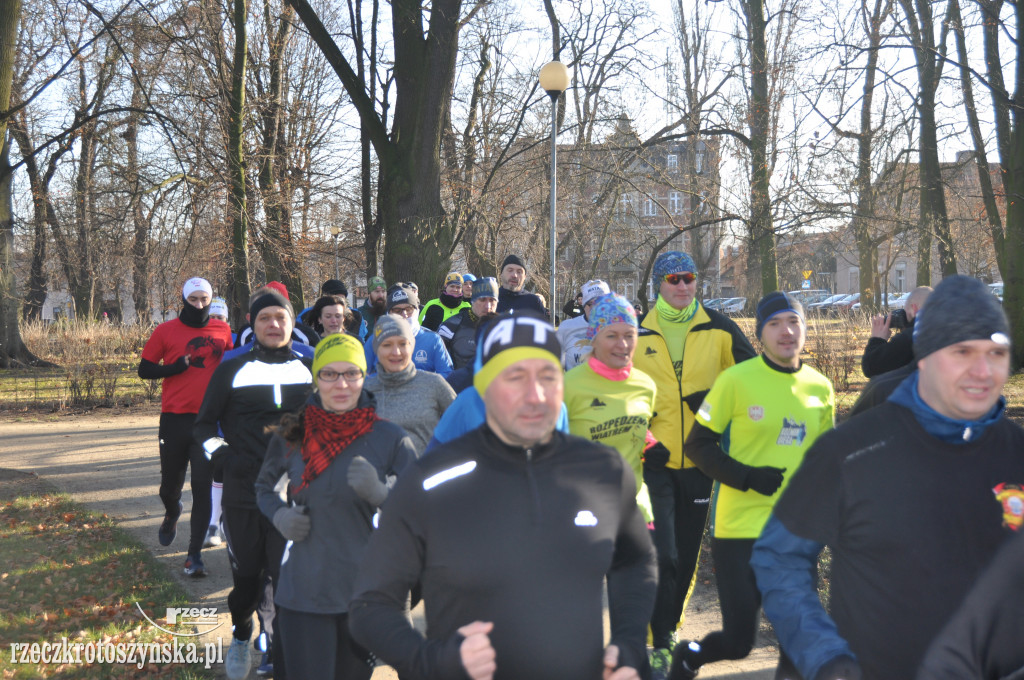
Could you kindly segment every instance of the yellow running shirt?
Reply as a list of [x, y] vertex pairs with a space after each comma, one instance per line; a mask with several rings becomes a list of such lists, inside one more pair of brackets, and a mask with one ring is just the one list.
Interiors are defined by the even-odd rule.
[[735, 460], [754, 467], [769, 466], [786, 469], [783, 483], [773, 496], [765, 496], [752, 490], [744, 491], [716, 482], [711, 507], [711, 535], [717, 538], [758, 538], [775, 503], [802, 462], [805, 453], [818, 436], [834, 426], [835, 397], [831, 383], [824, 375], [806, 365], [794, 372], [785, 372], [771, 368], [760, 355], [728, 368], [719, 375], [696, 415], [697, 422], [722, 436], [721, 449]]

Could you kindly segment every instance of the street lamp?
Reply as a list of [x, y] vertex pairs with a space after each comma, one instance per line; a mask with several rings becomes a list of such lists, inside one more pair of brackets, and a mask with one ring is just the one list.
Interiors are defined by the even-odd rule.
[[559, 61], [552, 61], [543, 66], [539, 74], [539, 84], [551, 99], [551, 164], [550, 197], [550, 294], [549, 302], [552, 324], [554, 325], [558, 299], [556, 293], [556, 166], [557, 146], [556, 142], [557, 134], [557, 98], [569, 87], [570, 79], [567, 67]]
[[337, 223], [331, 225], [331, 231], [334, 241], [334, 277], [337, 281], [340, 279], [338, 246], [339, 236], [341, 231], [340, 227]]

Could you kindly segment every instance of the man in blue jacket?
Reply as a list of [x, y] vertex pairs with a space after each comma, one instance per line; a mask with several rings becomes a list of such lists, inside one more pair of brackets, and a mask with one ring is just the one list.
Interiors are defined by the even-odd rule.
[[[999, 549], [1024, 523], [1024, 430], [1006, 418], [1002, 389], [1010, 370], [1009, 326], [1000, 304], [979, 280], [954, 275], [940, 282], [919, 313], [912, 344], [918, 371], [907, 377], [886, 401], [817, 439], [777, 505], [754, 549], [751, 561], [766, 612], [782, 645], [807, 680], [903, 680], [913, 677], [929, 644], [960, 604], [971, 586]], [[832, 550], [830, 617], [823, 609], [810, 573], [824, 544]]]

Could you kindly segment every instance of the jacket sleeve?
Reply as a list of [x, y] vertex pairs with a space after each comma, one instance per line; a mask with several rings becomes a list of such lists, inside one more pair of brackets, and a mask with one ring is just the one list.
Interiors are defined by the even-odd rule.
[[816, 587], [813, 575], [822, 544], [801, 537], [790, 532], [773, 513], [755, 544], [750, 564], [754, 571], [758, 587], [762, 595], [762, 606], [774, 628], [781, 647], [790, 657], [805, 678], [812, 679], [827, 662], [839, 656], [855, 657], [846, 641], [839, 635], [836, 625], [823, 608]]
[[158, 364], [146, 359], [141, 359], [137, 371], [140, 378], [145, 379], [158, 379], [180, 374], [188, 370], [189, 364], [183, 362], [177, 361], [167, 364]]
[[447, 377], [454, 369], [452, 360], [440, 337], [435, 332], [434, 337], [433, 363], [435, 372], [443, 377]]
[[721, 448], [721, 435], [698, 422], [694, 422], [684, 446], [685, 455], [706, 475], [726, 485], [744, 491], [748, 489], [746, 478], [751, 467], [734, 459]]
[[436, 332], [440, 326], [444, 319], [444, 310], [440, 304], [436, 304], [426, 307], [421, 317], [420, 322], [421, 326], [428, 329]]
[[732, 348], [731, 348], [733, 360], [736, 364], [756, 356], [757, 354], [750, 342], [736, 323], [730, 319], [731, 326], [730, 331], [732, 338]]
[[271, 439], [255, 484], [258, 506], [261, 511], [268, 519], [273, 520], [275, 512], [286, 505], [274, 488], [280, 479], [287, 471], [287, 458], [290, 448], [283, 438], [275, 434]]
[[636, 502], [636, 483], [632, 471], [627, 465], [623, 465], [623, 476], [620, 523], [615, 545], [612, 564], [607, 576], [607, 584], [611, 633], [610, 643], [619, 646], [619, 665], [641, 670], [646, 657], [646, 640], [647, 626], [653, 611], [657, 586], [657, 561], [650, 535]]
[[468, 677], [462, 665], [459, 648], [463, 639], [459, 633], [443, 640], [427, 639], [411, 625], [406, 612], [406, 601], [412, 588], [419, 582], [425, 561], [425, 541], [418, 520], [422, 512], [421, 475], [408, 474], [400, 477], [388, 500], [387, 508], [381, 511], [380, 527], [372, 536], [354, 586], [354, 596], [349, 608], [349, 626], [353, 639], [395, 668], [404, 680], [436, 680]]
[[897, 369], [913, 361], [912, 333], [906, 330], [898, 333], [888, 341], [875, 337], [870, 338], [864, 352], [862, 359], [862, 369], [865, 376], [869, 378]]
[[233, 361], [225, 363], [221, 363], [215, 370], [208, 385], [193, 428], [193, 438], [202, 449], [209, 460], [213, 460], [214, 456], [220, 457], [229, 450], [226, 442], [220, 434], [219, 423], [230, 396], [230, 386], [233, 373], [232, 368]]

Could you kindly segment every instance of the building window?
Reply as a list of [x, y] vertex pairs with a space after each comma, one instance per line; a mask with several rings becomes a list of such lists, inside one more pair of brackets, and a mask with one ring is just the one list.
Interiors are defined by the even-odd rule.
[[631, 301], [633, 301], [635, 297], [635, 283], [633, 282], [616, 283], [616, 292]]
[[702, 150], [698, 150], [695, 154], [695, 172], [700, 175], [703, 171], [705, 152]]
[[682, 193], [677, 191], [673, 191], [669, 193], [669, 207], [671, 214], [678, 215], [682, 213], [682, 207], [683, 203], [682, 198]]
[[859, 277], [859, 269], [852, 266], [849, 270], [849, 291], [854, 294], [860, 290]]
[[657, 216], [657, 206], [655, 201], [651, 196], [647, 196], [644, 201], [643, 212], [644, 216], [648, 217]]
[[667, 169], [673, 171], [678, 169], [678, 154], [668, 154], [666, 164]]
[[633, 201], [631, 193], [625, 193], [621, 195], [619, 202], [619, 210], [620, 214], [625, 215], [633, 214]]
[[896, 290], [899, 294], [905, 292], [906, 288], [906, 267], [905, 263], [897, 263], [895, 271], [895, 282]]

